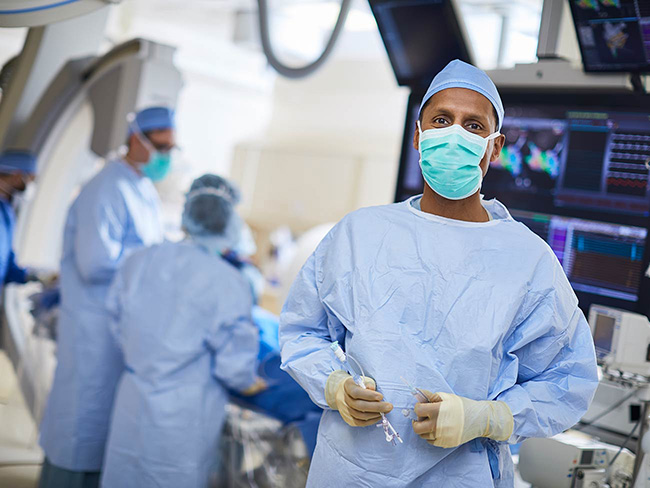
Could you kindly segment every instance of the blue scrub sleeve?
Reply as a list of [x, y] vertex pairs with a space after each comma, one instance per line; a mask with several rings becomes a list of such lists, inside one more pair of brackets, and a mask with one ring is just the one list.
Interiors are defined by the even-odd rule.
[[128, 218], [126, 207], [118, 191], [116, 191], [110, 194], [91, 195], [94, 201], [84, 202], [78, 207], [75, 241], [74, 240], [76, 264], [79, 272], [84, 280], [90, 283], [105, 283], [110, 281], [121, 260], [124, 256], [124, 239]]
[[292, 286], [280, 318], [279, 335], [282, 361], [281, 368], [289, 373], [303, 388], [309, 395], [313, 402], [323, 409], [329, 409], [324, 392], [327, 379], [333, 371], [341, 369], [341, 365], [328, 347], [336, 340], [342, 343], [345, 336], [345, 329], [339, 322], [329, 321], [318, 292], [316, 276], [316, 253], [314, 253], [304, 265]]
[[539, 303], [514, 332], [508, 355], [516, 360], [510, 363], [519, 367], [517, 383], [496, 398], [508, 404], [514, 417], [514, 432], [509, 442], [516, 443], [530, 437], [550, 437], [575, 425], [587, 410], [595, 392], [598, 382], [597, 366], [593, 342], [589, 327], [568, 284], [560, 283], [556, 290], [552, 291]]
[[242, 281], [241, 285], [233, 288], [240, 293], [234, 293], [232, 297], [223, 297], [224, 307], [219, 313], [207, 340], [208, 345], [214, 353], [213, 375], [231, 390], [242, 391], [253, 385], [257, 379], [257, 358], [259, 350], [259, 331], [252, 321], [251, 315], [252, 305], [252, 298], [246, 286]]
[[27, 279], [28, 271], [24, 268], [17, 265], [15, 261], [15, 255], [13, 251], [11, 251], [9, 256], [7, 270], [5, 277], [5, 283], [26, 283]]

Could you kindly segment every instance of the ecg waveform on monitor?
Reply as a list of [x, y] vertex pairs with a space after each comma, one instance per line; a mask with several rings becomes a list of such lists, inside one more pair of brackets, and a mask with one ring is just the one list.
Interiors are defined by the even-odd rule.
[[568, 266], [570, 280], [576, 284], [597, 287], [606, 287], [613, 290], [636, 295], [642, 274], [642, 263], [644, 247], [644, 242], [638, 238], [604, 233], [576, 230], [572, 232], [571, 249]]
[[650, 135], [629, 133], [615, 133], [612, 138], [607, 175], [607, 193], [622, 194], [642, 197], [646, 195], [648, 184], [648, 169], [646, 165], [650, 159]]
[[532, 213], [513, 210], [512, 215], [549, 244], [560, 262], [575, 290], [630, 301], [637, 301], [640, 282], [643, 272], [642, 266], [647, 232], [645, 228], [620, 225], [547, 214]]

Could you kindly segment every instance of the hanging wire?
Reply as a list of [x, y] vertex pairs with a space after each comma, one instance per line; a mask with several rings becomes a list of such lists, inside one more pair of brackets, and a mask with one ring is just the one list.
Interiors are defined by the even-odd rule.
[[323, 65], [331, 53], [344, 27], [352, 2], [352, 0], [341, 0], [341, 6], [339, 14], [331, 35], [321, 55], [314, 61], [302, 67], [294, 67], [288, 66], [278, 59], [274, 52], [270, 36], [270, 24], [268, 6], [267, 0], [258, 0], [259, 14], [259, 21], [260, 35], [263, 51], [270, 65], [280, 74], [286, 77], [295, 79], [305, 77], [313, 73]]

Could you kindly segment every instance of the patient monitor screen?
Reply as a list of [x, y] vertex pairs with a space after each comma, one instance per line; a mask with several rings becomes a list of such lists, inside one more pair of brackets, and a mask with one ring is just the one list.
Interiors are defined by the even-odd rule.
[[498, 159], [492, 164], [484, 185], [485, 191], [496, 195], [509, 194], [514, 196], [533, 193], [547, 206], [603, 211], [612, 214], [649, 215], [650, 207], [647, 163], [650, 159], [650, 118], [647, 113], [619, 112], [604, 110], [570, 109], [562, 112], [552, 108], [516, 107], [509, 109], [502, 129], [506, 142]]
[[380, 32], [399, 84], [413, 86], [424, 82], [428, 83], [447, 63], [454, 59], [470, 61], [467, 45], [451, 0], [370, 0], [370, 5], [375, 15]]
[[613, 335], [616, 321], [615, 319], [609, 316], [601, 314], [597, 314], [596, 321], [593, 333], [594, 342], [597, 354], [599, 358], [611, 352]]
[[575, 290], [632, 302], [637, 302], [640, 282], [643, 272], [643, 257], [647, 232], [645, 228], [607, 223], [553, 215], [512, 210], [512, 216], [529, 227], [534, 232], [547, 242], [556, 255]]
[[571, 9], [581, 50], [585, 71], [650, 71], [650, 3], [646, 0], [570, 0]]

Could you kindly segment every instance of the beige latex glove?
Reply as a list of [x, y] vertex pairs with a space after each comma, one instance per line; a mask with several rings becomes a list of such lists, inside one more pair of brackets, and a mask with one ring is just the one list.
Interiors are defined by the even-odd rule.
[[490, 438], [497, 441], [505, 441], [512, 435], [514, 424], [513, 416], [507, 404], [501, 401], [477, 401], [447, 393], [432, 393], [426, 390], [421, 390], [429, 399], [431, 403], [416, 403], [414, 411], [422, 420], [413, 422], [414, 432], [431, 444], [439, 447], [448, 448], [455, 447], [480, 437]]
[[382, 402], [383, 395], [375, 391], [376, 387], [374, 380], [364, 377], [364, 383], [368, 389], [364, 389], [357, 385], [349, 374], [342, 370], [338, 370], [329, 375], [325, 388], [325, 399], [331, 408], [338, 411], [345, 422], [349, 425], [355, 427], [361, 427], [375, 424], [381, 419], [380, 412], [387, 413], [391, 411], [393, 407], [390, 403]]
[[257, 378], [256, 382], [252, 385], [246, 389], [241, 392], [242, 395], [247, 396], [251, 396], [261, 392], [265, 390], [269, 387], [264, 380], [260, 378]]

